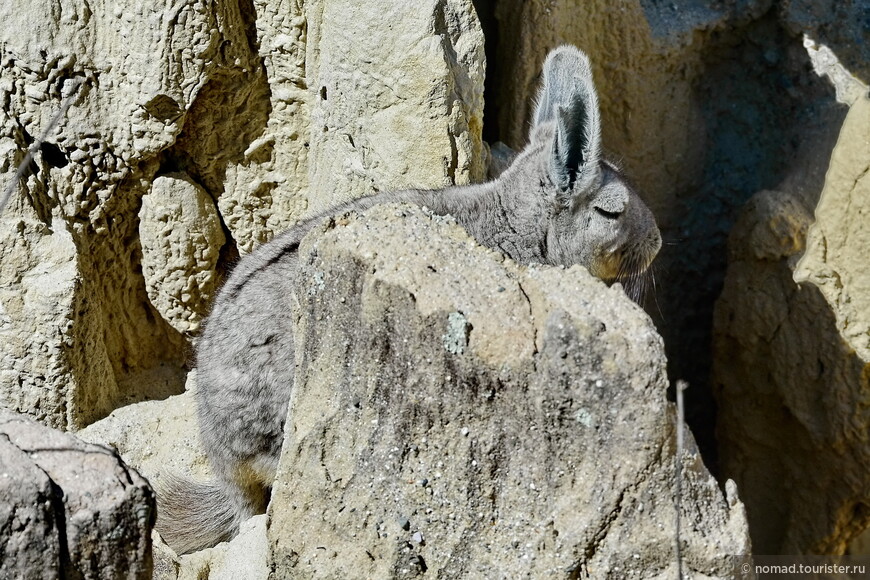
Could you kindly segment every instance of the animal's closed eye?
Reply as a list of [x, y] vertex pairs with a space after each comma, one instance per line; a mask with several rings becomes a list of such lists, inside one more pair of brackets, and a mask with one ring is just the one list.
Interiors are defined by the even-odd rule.
[[619, 218], [622, 212], [620, 211], [609, 211], [597, 206], [594, 206], [595, 211], [600, 215], [606, 219], [615, 220]]

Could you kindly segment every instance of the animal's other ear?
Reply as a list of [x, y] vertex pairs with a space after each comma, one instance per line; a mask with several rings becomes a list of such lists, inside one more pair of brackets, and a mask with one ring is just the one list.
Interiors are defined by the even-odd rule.
[[563, 191], [584, 191], [594, 180], [599, 172], [600, 146], [600, 118], [597, 95], [594, 87], [590, 63], [585, 54], [573, 46], [562, 46], [550, 52], [544, 64], [543, 79], [534, 116], [534, 127], [551, 122], [555, 122], [556, 128], [549, 158], [549, 172], [554, 183]]

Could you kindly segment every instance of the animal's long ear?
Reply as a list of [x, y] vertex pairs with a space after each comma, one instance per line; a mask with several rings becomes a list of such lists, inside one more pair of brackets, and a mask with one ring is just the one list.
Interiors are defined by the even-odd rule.
[[585, 54], [573, 46], [562, 46], [552, 51], [544, 62], [543, 81], [534, 115], [534, 127], [554, 121], [556, 128], [549, 159], [549, 170], [554, 183], [565, 192], [572, 190], [583, 191], [598, 174], [600, 154], [600, 117], [597, 94], [594, 87], [590, 63]]

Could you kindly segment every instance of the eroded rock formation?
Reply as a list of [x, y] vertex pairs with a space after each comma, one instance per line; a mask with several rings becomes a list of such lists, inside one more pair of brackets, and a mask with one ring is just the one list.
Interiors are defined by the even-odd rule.
[[[65, 1], [0, 4], [0, 178], [4, 186], [67, 97], [71, 107], [42, 144], [0, 219], [0, 405], [56, 427], [77, 430], [135, 401], [163, 398], [182, 391], [197, 332], [217, 284], [237, 258], [299, 219], [349, 197], [404, 186], [439, 186], [481, 179], [486, 171], [486, 145], [482, 142], [484, 67], [488, 78], [485, 133], [516, 147], [523, 143], [539, 64], [549, 48], [567, 41], [590, 53], [601, 98], [605, 145], [635, 179], [662, 227], [665, 239], [654, 313], [661, 315], [673, 376], [692, 380], [693, 422], [711, 466], [720, 448], [723, 473], [737, 478], [759, 550], [838, 551], [866, 522], [866, 481], [854, 471], [865, 457], [867, 371], [866, 105], [854, 106], [822, 198], [819, 160], [826, 161], [845, 106], [867, 95], [870, 42], [866, 41], [866, 11], [859, 0], [644, 1], [608, 2], [453, 0], [416, 3], [306, 0], [197, 2], [79, 3]], [[190, 395], [125, 408], [94, 430], [145, 470], [168, 465], [204, 474], [202, 456], [174, 454], [171, 440], [192, 451], [197, 446]], [[732, 235], [731, 267], [716, 317], [715, 348], [710, 354], [712, 304], [723, 285], [726, 240], [739, 207], [760, 190]], [[703, 396], [713, 356], [719, 359], [712, 382], [722, 408], [720, 442], [713, 441], [714, 408]], [[449, 345], [460, 358], [468, 317], [453, 313]], [[812, 214], [807, 257], [795, 267]], [[401, 551], [374, 537], [387, 560]], [[484, 40], [475, 11], [484, 19], [489, 65], [484, 66]], [[818, 498], [813, 515], [798, 506], [806, 497]], [[741, 415], [755, 403], [767, 405], [764, 414]], [[477, 529], [463, 521], [445, 530]], [[426, 549], [450, 551], [449, 541]], [[423, 446], [424, 459], [437, 451]]]
[[[723, 474], [735, 479], [746, 503], [755, 548], [761, 553], [845, 553], [848, 543], [870, 524], [870, 481], [866, 467], [870, 459], [867, 437], [870, 419], [866, 402], [870, 388], [870, 360], [863, 355], [867, 336], [860, 309], [867, 274], [865, 258], [870, 247], [866, 234], [868, 192], [866, 186], [870, 132], [870, 101], [862, 98], [851, 108], [834, 151], [815, 222], [800, 197], [784, 192], [761, 192], [746, 205], [731, 235], [729, 268], [724, 291], [716, 307], [714, 384], [719, 404], [719, 440]], [[809, 227], [811, 247], [803, 254]]]
[[[649, 318], [617, 288], [608, 288], [581, 268], [522, 268], [477, 245], [456, 225], [413, 208], [386, 206], [329, 224], [322, 233], [307, 236], [300, 249], [300, 318], [297, 333], [298, 373], [290, 405], [283, 452], [269, 510], [274, 578], [354, 577], [409, 578], [421, 574], [454, 577], [496, 577], [509, 567], [513, 576], [568, 578], [619, 570], [619, 578], [647, 578], [675, 573], [674, 414], [667, 401], [663, 345]], [[681, 544], [687, 567], [713, 577], [729, 578], [734, 566], [726, 554], [748, 553], [749, 545], [742, 508], [735, 496], [726, 500], [694, 449], [683, 458], [686, 463]]]
[[[367, 3], [364, 9], [354, 2], [219, 2], [206, 8], [191, 0], [167, 8], [163, 3], [113, 4], [40, 3], [0, 6], [3, 78], [0, 86], [2, 153], [0, 172], [4, 186], [66, 97], [74, 94], [69, 112], [35, 155], [33, 165], [0, 220], [0, 358], [0, 403], [59, 428], [78, 429], [130, 402], [181, 392], [190, 351], [189, 334], [198, 328], [219, 274], [235, 258], [307, 214], [344, 199], [398, 186], [439, 186], [482, 179], [486, 171], [481, 137], [484, 59], [482, 37], [470, 0], [408, 5], [388, 1]], [[372, 34], [386, 19], [394, 23], [389, 33]]]

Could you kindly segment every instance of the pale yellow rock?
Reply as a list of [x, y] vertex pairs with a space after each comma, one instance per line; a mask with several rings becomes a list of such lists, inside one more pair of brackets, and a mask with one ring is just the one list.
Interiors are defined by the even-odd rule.
[[190, 554], [179, 556], [154, 532], [154, 573], [153, 580], [267, 580], [270, 572], [268, 554], [267, 530], [268, 520], [264, 513], [253, 517], [241, 524], [239, 534], [230, 541], [221, 543], [214, 547]]
[[[608, 288], [582, 268], [522, 267], [476, 244], [451, 221], [410, 207], [381, 206], [309, 234], [300, 245], [299, 323], [295, 333], [297, 372], [290, 403], [282, 452], [268, 510], [272, 579], [343, 578], [600, 578], [606, 570], [620, 570], [613, 577], [640, 580], [674, 574], [674, 412], [668, 400], [663, 343], [647, 315], [617, 287]], [[732, 555], [750, 552], [745, 514], [732, 483], [723, 492], [705, 467], [689, 433], [683, 459], [682, 544], [686, 574], [722, 579], [734, 577]]]
[[149, 479], [152, 485], [159, 485], [164, 473], [184, 474], [199, 479], [206, 479], [210, 473], [210, 467], [200, 445], [195, 399], [196, 385], [196, 370], [188, 374], [185, 392], [160, 401], [146, 401], [126, 406], [116, 410], [107, 417], [79, 431], [76, 435], [85, 441], [109, 446], [116, 449], [124, 460]]
[[[40, 342], [40, 346], [15, 353], [16, 364], [3, 365], [4, 383], [16, 388], [0, 392], [0, 405], [18, 407], [17, 398], [33, 400], [22, 410], [51, 425], [75, 430], [127, 403], [180, 391], [183, 381], [181, 369], [186, 357], [184, 339], [151, 307], [141, 275], [137, 212], [141, 196], [147, 192], [167, 150], [179, 144], [180, 136], [203, 124], [225, 130], [219, 141], [240, 143], [238, 124], [216, 123], [215, 119], [229, 118], [225, 102], [211, 103], [206, 99], [215, 86], [233, 86], [235, 94], [245, 95], [246, 69], [257, 71], [258, 56], [249, 54], [243, 15], [237, 3], [219, 3], [207, 11], [194, 1], [184, 1], [168, 9], [163, 2], [141, 2], [131, 6], [111, 2], [38, 2], [0, 5], [3, 78], [0, 84], [0, 152], [0, 180], [5, 188], [31, 140], [42, 134], [66, 97], [73, 95], [68, 111], [35, 156], [32, 171], [13, 194], [0, 226], [5, 251], [0, 286], [24, 299], [24, 282], [61, 258], [41, 259], [39, 247], [68, 246], [74, 270], [66, 273], [69, 290], [62, 299], [44, 303], [42, 312], [8, 308], [3, 327], [10, 345]], [[208, 168], [196, 167], [203, 156], [179, 146], [167, 159], [182, 159], [207, 178]], [[197, 149], [208, 152], [209, 139], [201, 139]], [[31, 327], [41, 319], [38, 334]]]
[[347, 0], [312, 3], [307, 6], [308, 48], [305, 77], [312, 95], [309, 164], [311, 199], [310, 213], [321, 211], [346, 200], [381, 191], [415, 187], [440, 187], [483, 180], [485, 173], [482, 139], [484, 58], [482, 33], [471, 0], [427, 0], [415, 3], [386, 0], [364, 3]]
[[[482, 36], [471, 0], [411, 4], [390, 0], [371, 3], [308, 1], [203, 4], [188, 0], [168, 5], [152, 0], [131, 4], [39, 0], [24, 5], [0, 4], [0, 67], [0, 183], [8, 184], [32, 140], [43, 133], [68, 96], [69, 109], [34, 157], [33, 168], [15, 191], [0, 223], [2, 296], [0, 404], [29, 413], [54, 426], [79, 429], [124, 404], [180, 392], [193, 338], [213, 292], [214, 272], [307, 215], [345, 199], [388, 188], [463, 183], [484, 177], [484, 155], [481, 137], [484, 57]], [[197, 185], [196, 196], [215, 199], [219, 211], [200, 232], [184, 217], [177, 227], [155, 228], [146, 194], [166, 193], [156, 177], [182, 171]], [[66, 286], [50, 299], [37, 300], [27, 286], [45, 273]], [[232, 237], [214, 268], [222, 230]], [[45, 250], [56, 247], [64, 251], [45, 260]]]
[[811, 282], [820, 289], [836, 317], [838, 329], [843, 337], [864, 361], [870, 362], [870, 238], [870, 100], [866, 97], [855, 102], [846, 118], [832, 156], [823, 192], [815, 211], [816, 221], [809, 229], [806, 252], [795, 269], [794, 278], [796, 282]]
[[[76, 248], [63, 222], [55, 219], [53, 234], [47, 235], [50, 228], [35, 219], [19, 218], [9, 215], [0, 222], [0, 333], [0, 405], [16, 412], [29, 414], [51, 427], [66, 428], [70, 422], [66, 400], [77, 390], [88, 386], [76, 380], [64, 381], [47, 370], [65, 368], [64, 345], [76, 343], [70, 322], [63, 314], [74, 310], [76, 305], [75, 287], [79, 279]], [[92, 376], [105, 378], [104, 388], [113, 389], [114, 380], [105, 358], [96, 351]]]
[[218, 202], [223, 218], [243, 255], [300, 219], [323, 211], [341, 202], [380, 191], [413, 187], [437, 187], [483, 180], [486, 160], [482, 140], [484, 58], [482, 33], [471, 0], [413, 3], [384, 0], [362, 4], [349, 1], [294, 1], [286, 3], [258, 2], [259, 51], [269, 78], [269, 115], [261, 134], [243, 152], [241, 160], [228, 163]]
[[142, 247], [142, 265], [146, 288], [151, 302], [164, 319], [181, 333], [196, 332], [207, 313], [216, 288], [217, 278], [216, 266], [225, 238], [214, 201], [205, 191], [182, 173], [156, 177], [149, 193], [144, 196], [139, 214], [139, 236]]

